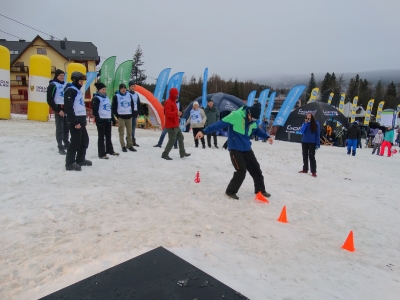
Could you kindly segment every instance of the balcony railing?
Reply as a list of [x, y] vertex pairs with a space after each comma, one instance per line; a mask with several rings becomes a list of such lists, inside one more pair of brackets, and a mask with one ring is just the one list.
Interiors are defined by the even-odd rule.
[[29, 69], [27, 66], [13, 66], [10, 68], [10, 72], [15, 72], [28, 73]]
[[10, 80], [11, 87], [12, 86], [28, 86], [29, 84], [29, 80]]
[[56, 69], [56, 67], [55, 66], [51, 66], [51, 73], [55, 73]]
[[27, 95], [11, 94], [10, 96], [10, 100], [28, 100], [28, 96]]

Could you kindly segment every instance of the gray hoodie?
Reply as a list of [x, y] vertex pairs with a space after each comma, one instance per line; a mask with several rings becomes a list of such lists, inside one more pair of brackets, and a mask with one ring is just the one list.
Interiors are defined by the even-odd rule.
[[382, 132], [380, 133], [378, 132], [375, 136], [373, 140], [373, 143], [377, 144], [381, 144], [383, 140], [384, 136]]

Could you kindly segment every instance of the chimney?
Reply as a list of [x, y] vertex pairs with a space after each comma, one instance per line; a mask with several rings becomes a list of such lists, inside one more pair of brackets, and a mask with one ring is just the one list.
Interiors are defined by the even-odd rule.
[[25, 42], [27, 41], [23, 39], [19, 39], [19, 42]]
[[65, 49], [64, 50], [66, 49], [66, 45], [64, 40], [62, 40], [60, 41], [61, 49]]

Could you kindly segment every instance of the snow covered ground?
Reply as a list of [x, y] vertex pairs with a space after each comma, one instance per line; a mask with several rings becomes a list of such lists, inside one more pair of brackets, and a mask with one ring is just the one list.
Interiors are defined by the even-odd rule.
[[[161, 149], [152, 147], [157, 141], [161, 131], [137, 129], [138, 153], [121, 153], [120, 157], [111, 157], [108, 161], [97, 159], [97, 131], [93, 124], [88, 125], [90, 140], [87, 158], [93, 161], [93, 167], [84, 167], [81, 172], [66, 171], [64, 167], [65, 157], [58, 154], [54, 135], [55, 129], [54, 122], [31, 122], [15, 115], [12, 120], [0, 122], [0, 299], [37, 299], [159, 246], [163, 246], [251, 299], [400, 299], [400, 219], [399, 186], [398, 181], [400, 155], [396, 154], [393, 158], [371, 156], [371, 149], [359, 149], [356, 157], [346, 155], [344, 148], [322, 147], [317, 153], [318, 179], [308, 174], [299, 174], [302, 164], [300, 144], [277, 141], [272, 145], [256, 141], [253, 148], [263, 170], [267, 189], [272, 194], [269, 205], [254, 200], [252, 180], [249, 174], [238, 194], [240, 201], [229, 200], [223, 193], [233, 173], [228, 151], [221, 149], [195, 149], [191, 133], [185, 133], [186, 150], [193, 155], [181, 160], [177, 150], [171, 150], [172, 162], [161, 159]], [[356, 251], [352, 253], [341, 249], [350, 230], [354, 231]], [[284, 204], [287, 208], [289, 224], [276, 222]], [[117, 152], [121, 152], [115, 127], [113, 130], [113, 143]], [[202, 181], [198, 184], [193, 181], [198, 170]], [[219, 137], [219, 146], [223, 144], [225, 138]]]

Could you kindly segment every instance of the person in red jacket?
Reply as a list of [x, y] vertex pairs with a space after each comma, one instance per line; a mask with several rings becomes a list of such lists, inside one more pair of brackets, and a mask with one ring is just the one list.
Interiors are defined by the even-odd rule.
[[171, 150], [175, 141], [178, 140], [180, 156], [182, 158], [190, 156], [190, 154], [185, 152], [184, 143], [184, 138], [179, 126], [179, 117], [183, 114], [178, 109], [176, 102], [178, 101], [179, 95], [179, 91], [175, 88], [171, 88], [169, 92], [169, 98], [165, 102], [164, 106], [165, 122], [165, 127], [167, 131], [168, 135], [168, 142], [161, 157], [167, 160], [173, 160], [169, 157], [169, 153]]

